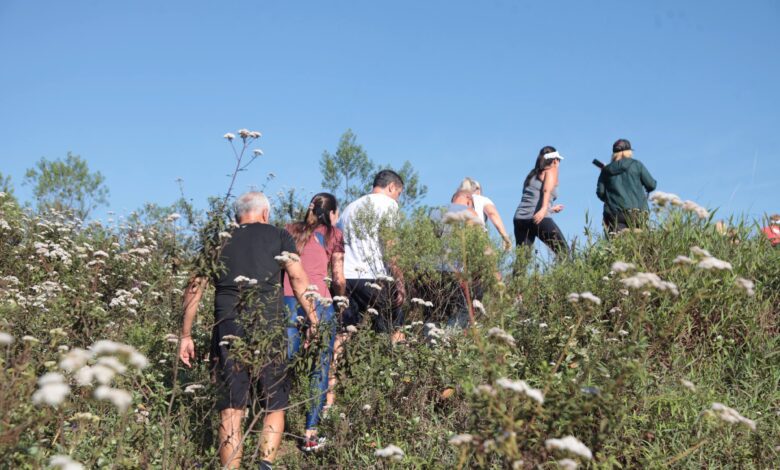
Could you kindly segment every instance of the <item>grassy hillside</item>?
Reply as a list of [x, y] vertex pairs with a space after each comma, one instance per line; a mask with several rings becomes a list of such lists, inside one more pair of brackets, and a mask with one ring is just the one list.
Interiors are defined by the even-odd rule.
[[[303, 434], [307, 364], [316, 351], [296, 362], [297, 377], [280, 467], [383, 468], [556, 468], [579, 464], [587, 468], [773, 468], [780, 459], [780, 252], [741, 225], [724, 235], [694, 213], [677, 207], [656, 210], [650, 230], [624, 233], [609, 241], [596, 237], [565, 262], [498, 281], [491, 266], [512, 263], [491, 250], [479, 232], [456, 228], [445, 242], [421, 213], [394, 228], [394, 254], [407, 272], [410, 289], [434, 303], [433, 310], [408, 303], [408, 343], [393, 348], [387, 338], [362, 328], [352, 337], [340, 368], [337, 405], [321, 425], [331, 444], [320, 453], [305, 456], [295, 448], [294, 436]], [[174, 217], [150, 223], [133, 218], [111, 225], [85, 224], [61, 214], [33, 215], [21, 210], [6, 194], [0, 201], [0, 460], [9, 468], [45, 467], [55, 455], [66, 455], [90, 468], [216, 468], [216, 415], [206, 357], [212, 315], [210, 294], [204, 301], [195, 331], [199, 363], [193, 370], [181, 367], [176, 357], [182, 289], [196, 260], [197, 230]], [[465, 264], [464, 277], [472, 289], [484, 288], [483, 309], [474, 308], [477, 326], [466, 331], [422, 324], [441, 313], [447, 296], [429, 288], [436, 255], [444, 250]], [[246, 462], [256, 459], [256, 432], [247, 438]]]

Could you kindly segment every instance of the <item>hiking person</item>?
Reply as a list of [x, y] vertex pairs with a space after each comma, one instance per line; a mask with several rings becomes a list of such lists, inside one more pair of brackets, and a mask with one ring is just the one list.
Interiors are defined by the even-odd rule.
[[780, 247], [780, 214], [775, 214], [770, 217], [770, 223], [766, 226], [762, 228], [762, 232], [766, 235], [770, 242], [773, 247]]
[[553, 206], [552, 202], [557, 199], [558, 178], [560, 162], [564, 159], [553, 146], [545, 146], [540, 150], [533, 168], [526, 177], [523, 184], [523, 194], [514, 216], [514, 232], [517, 246], [524, 246], [531, 247], [537, 237], [551, 249], [556, 255], [561, 256], [568, 252], [566, 241], [559, 228], [550, 216], [563, 210], [564, 206], [559, 204]]
[[339, 225], [344, 233], [345, 247], [344, 270], [350, 304], [342, 316], [343, 327], [359, 324], [360, 316], [371, 309], [374, 313], [373, 326], [376, 331], [390, 334], [393, 343], [404, 340], [404, 334], [399, 328], [403, 325], [403, 312], [401, 308], [406, 296], [402, 274], [391, 262], [386, 265], [379, 233], [380, 225], [397, 216], [399, 210], [398, 201], [404, 189], [403, 179], [395, 172], [387, 169], [377, 173], [374, 179], [371, 193], [361, 197], [347, 206], [342, 213]]
[[619, 139], [613, 145], [612, 161], [602, 169], [598, 180], [596, 193], [599, 199], [604, 202], [603, 217], [603, 223], [607, 232], [618, 232], [627, 228], [638, 228], [644, 225], [647, 220], [649, 212], [647, 197], [648, 193], [656, 189], [656, 181], [640, 161], [633, 158], [633, 152], [630, 141], [624, 139]]
[[[295, 296], [303, 309], [312, 330], [319, 322], [318, 315], [304, 295], [308, 285], [308, 278], [297, 256], [295, 241], [288, 232], [268, 224], [270, 212], [269, 200], [261, 192], [247, 192], [235, 200], [235, 211], [238, 227], [231, 231], [219, 257], [224, 270], [214, 274], [212, 281], [215, 286], [215, 321], [212, 331], [210, 355], [217, 382], [218, 396], [216, 407], [220, 414], [219, 440], [219, 454], [223, 468], [239, 468], [242, 455], [242, 421], [252, 391], [263, 403], [265, 411], [260, 447], [263, 460], [259, 468], [270, 469], [280, 445], [284, 429], [284, 411], [288, 406], [290, 387], [284, 343], [285, 312], [279, 287], [282, 281], [282, 270], [287, 274]], [[184, 313], [179, 357], [187, 367], [191, 367], [196, 355], [191, 333], [200, 301], [208, 281], [204, 276], [192, 278], [185, 292], [183, 301]], [[237, 337], [250, 344], [260, 338], [272, 345], [259, 356], [265, 363], [260, 369], [250, 367], [231, 355], [231, 344]]]
[[[326, 329], [325, 344], [321, 345], [319, 360], [314, 366], [311, 377], [312, 393], [313, 400], [306, 415], [306, 424], [304, 440], [301, 448], [305, 451], [315, 451], [325, 444], [325, 438], [318, 435], [317, 430], [329, 387], [329, 378], [337, 332], [337, 322], [331, 291], [338, 296], [345, 296], [346, 282], [344, 276], [344, 242], [341, 230], [335, 226], [339, 216], [337, 199], [330, 193], [319, 193], [313, 197], [302, 221], [287, 225], [286, 229], [292, 235], [304, 269], [313, 288], [307, 295], [312, 298], [319, 318], [320, 332]], [[305, 311], [295, 297], [289, 276], [285, 273], [284, 284], [284, 296], [289, 315], [288, 331], [288, 351], [290, 360], [298, 353], [301, 347], [301, 329], [305, 325], [299, 325], [298, 318], [305, 317]], [[329, 287], [327, 280], [330, 271], [333, 279]]]
[[507, 233], [505, 227], [498, 211], [492, 200], [482, 194], [482, 187], [480, 183], [472, 178], [466, 177], [461, 183], [458, 190], [463, 190], [471, 192], [473, 196], [473, 202], [474, 208], [487, 231], [487, 222], [488, 218], [492, 222], [502, 239], [503, 249], [508, 250], [512, 247], [512, 242]]

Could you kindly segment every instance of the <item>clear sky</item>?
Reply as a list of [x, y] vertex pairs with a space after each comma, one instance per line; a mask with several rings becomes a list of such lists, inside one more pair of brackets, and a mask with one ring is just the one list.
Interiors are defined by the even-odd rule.
[[339, 1], [51, 1], [2, 0], [0, 11], [0, 172], [13, 177], [20, 198], [29, 198], [29, 188], [21, 186], [24, 171], [42, 156], [55, 160], [73, 151], [108, 178], [111, 209], [121, 214], [140, 207], [146, 200], [168, 205], [179, 195], [175, 179], [183, 177], [186, 194], [203, 207], [208, 196], [225, 191], [232, 155], [221, 135], [245, 127], [263, 132], [264, 157], [239, 179], [239, 190], [262, 184], [268, 171], [277, 175], [270, 192], [284, 186], [320, 190], [319, 161], [323, 149], [334, 150], [341, 133], [351, 127], [374, 161], [398, 164], [410, 159], [431, 191], [426, 203], [445, 203], [463, 175], [479, 179], [509, 225], [520, 196], [522, 181], [542, 145], [555, 145], [564, 156], [559, 193], [566, 210], [556, 217], [569, 238], [581, 234], [586, 211], [600, 219], [601, 205], [595, 195], [597, 171], [590, 162], [595, 156], [607, 161], [614, 139], [627, 137], [664, 190], [722, 211], [759, 217], [766, 212], [780, 212], [780, 3], [775, 0], [725, 1], [459, 1], [449, 0]]

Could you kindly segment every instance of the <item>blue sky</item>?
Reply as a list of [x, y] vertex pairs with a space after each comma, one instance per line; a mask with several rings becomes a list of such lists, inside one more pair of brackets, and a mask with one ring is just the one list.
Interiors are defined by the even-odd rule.
[[607, 160], [614, 139], [628, 137], [662, 189], [722, 211], [755, 217], [780, 210], [777, 190], [780, 186], [780, 3], [773, 1], [492, 1], [257, 1], [253, 2], [155, 1], [116, 2], [0, 1], [0, 172], [12, 176], [20, 197], [29, 198], [29, 188], [21, 186], [24, 171], [42, 156], [54, 160], [72, 150], [107, 177], [112, 211], [127, 213], [149, 201], [168, 204], [179, 195], [175, 179], [183, 177], [186, 194], [204, 207], [207, 196], [224, 192], [233, 157], [221, 135], [245, 127], [262, 131], [265, 156], [239, 178], [239, 189], [262, 184], [268, 171], [277, 175], [270, 192], [284, 186], [320, 190], [319, 161], [323, 149], [334, 150], [340, 134], [351, 127], [374, 161], [398, 164], [410, 159], [431, 191], [426, 203], [445, 203], [463, 175], [479, 179], [509, 225], [525, 178], [540, 147], [553, 144], [566, 158], [561, 169], [560, 200], [567, 209], [556, 218], [569, 238], [581, 234], [586, 212], [600, 219], [601, 205], [595, 196], [596, 170], [589, 162], [595, 157]]

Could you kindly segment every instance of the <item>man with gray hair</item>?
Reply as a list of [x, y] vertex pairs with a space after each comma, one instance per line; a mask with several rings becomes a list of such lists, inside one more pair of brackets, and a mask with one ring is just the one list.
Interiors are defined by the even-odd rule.
[[[286, 349], [283, 342], [286, 330], [286, 316], [280, 287], [284, 271], [288, 274], [296, 298], [306, 311], [312, 332], [319, 319], [305, 294], [309, 281], [297, 255], [295, 242], [288, 232], [268, 224], [270, 209], [268, 198], [260, 192], [249, 192], [239, 196], [234, 205], [238, 227], [233, 229], [220, 254], [221, 269], [211, 279], [215, 286], [215, 321], [212, 331], [210, 355], [217, 380], [218, 395], [217, 408], [220, 413], [220, 457], [223, 468], [236, 468], [240, 466], [242, 451], [242, 421], [252, 391], [266, 409], [261, 440], [262, 461], [260, 468], [269, 469], [279, 448], [284, 428], [284, 410], [288, 407], [290, 380], [287, 371]], [[203, 276], [192, 279], [184, 295], [184, 315], [179, 354], [181, 361], [189, 368], [196, 355], [191, 333], [200, 300], [208, 280]], [[238, 338], [256, 351], [252, 363], [263, 365], [254, 367], [230, 353], [231, 347]], [[261, 337], [266, 348], [252, 345]]]

